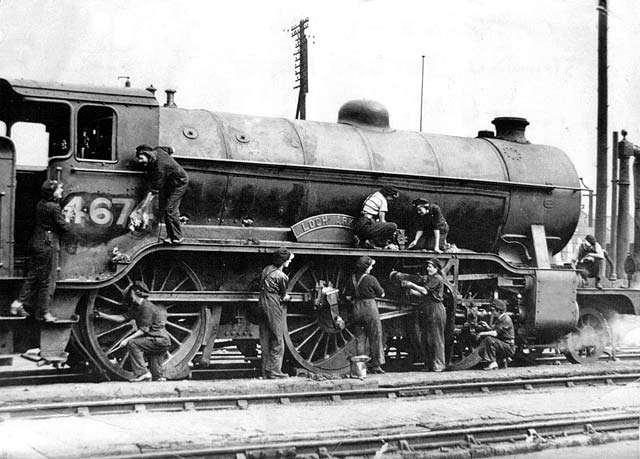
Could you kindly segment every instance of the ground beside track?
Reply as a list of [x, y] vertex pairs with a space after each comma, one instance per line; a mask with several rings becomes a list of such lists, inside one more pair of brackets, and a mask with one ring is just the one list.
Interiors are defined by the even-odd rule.
[[[11, 420], [0, 423], [0, 458], [95, 457], [122, 452], [134, 453], [164, 449], [206, 447], [242, 440], [257, 441], [292, 439], [312, 435], [351, 435], [392, 429], [403, 430], [427, 426], [467, 426], [481, 423], [518, 421], [537, 418], [547, 419], [559, 414], [640, 409], [640, 384], [633, 383], [625, 386], [585, 387], [554, 391], [536, 390], [530, 393], [489, 394], [408, 399], [355, 401], [285, 406], [251, 406], [245, 410], [230, 410], [172, 413], [144, 413], [37, 420]], [[439, 373], [409, 372], [370, 376], [363, 381], [355, 379], [339, 379], [321, 380], [299, 377], [286, 380], [266, 380], [174, 381], [132, 384], [125, 382], [66, 384], [39, 386], [6, 387], [0, 393], [0, 405], [123, 398], [294, 392], [424, 384], [463, 382], [517, 378], [539, 378], [640, 371], [640, 363], [597, 363], [591, 366], [557, 365], [505, 369], [491, 372], [473, 371]]]
[[200, 396], [212, 396], [241, 393], [248, 394], [354, 389], [376, 387], [482, 381], [492, 381], [504, 379], [559, 377], [566, 376], [604, 374], [612, 372], [625, 373], [640, 372], [640, 360], [626, 362], [604, 362], [591, 365], [548, 365], [502, 369], [494, 371], [473, 370], [437, 373], [427, 372], [389, 372], [383, 375], [370, 375], [364, 380], [337, 377], [333, 379], [326, 379], [322, 377], [293, 377], [285, 380], [237, 379], [199, 381], [189, 380], [159, 382], [131, 383], [120, 381], [97, 383], [68, 383], [48, 385], [32, 385], [5, 387], [0, 391], [0, 406], [84, 400], [101, 400], [118, 398]]
[[634, 383], [620, 387], [603, 386], [503, 394], [484, 394], [475, 396], [356, 401], [320, 404], [272, 405], [255, 405], [243, 410], [215, 410], [172, 413], [143, 413], [34, 420], [11, 420], [0, 423], [0, 457], [16, 459], [65, 458], [96, 458], [121, 454], [134, 454], [190, 448], [202, 448], [243, 443], [263, 444], [268, 442], [287, 441], [311, 437], [350, 438], [357, 435], [375, 435], [381, 432], [405, 432], [423, 428], [464, 427], [501, 423], [552, 419], [569, 414], [576, 416], [580, 413], [600, 414], [640, 410], [640, 384]]

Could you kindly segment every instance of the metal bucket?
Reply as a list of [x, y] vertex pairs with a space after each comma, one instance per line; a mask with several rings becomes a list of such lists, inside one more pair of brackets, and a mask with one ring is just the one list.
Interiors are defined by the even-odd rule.
[[361, 378], [361, 379], [366, 377], [367, 370], [366, 363], [371, 360], [371, 357], [364, 355], [359, 355], [357, 356], [353, 356], [349, 358], [350, 362], [351, 362], [350, 367], [350, 376], [356, 378]]

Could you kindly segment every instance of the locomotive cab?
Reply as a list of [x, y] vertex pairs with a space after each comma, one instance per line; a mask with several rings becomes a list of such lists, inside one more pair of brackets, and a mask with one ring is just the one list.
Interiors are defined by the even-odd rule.
[[[1, 203], [5, 223], [2, 227], [2, 274], [6, 276], [20, 276], [24, 274], [29, 240], [34, 225], [32, 214], [39, 197], [41, 183], [48, 178], [63, 180], [70, 201], [75, 198], [74, 192], [81, 190], [82, 194], [75, 202], [80, 211], [75, 218], [82, 237], [91, 237], [92, 233], [104, 230], [105, 222], [89, 211], [93, 200], [100, 197], [99, 189], [104, 193], [105, 183], [111, 183], [114, 175], [134, 176], [141, 173], [132, 170], [130, 165], [135, 144], [157, 142], [157, 126], [158, 122], [157, 103], [153, 95], [146, 91], [116, 88], [110, 89], [36, 82], [25, 80], [0, 80], [0, 133], [5, 137], [2, 160], [9, 167], [3, 167], [3, 183], [9, 184]], [[138, 180], [130, 184], [131, 191], [137, 188]], [[62, 277], [73, 277], [72, 272]], [[105, 206], [114, 206], [110, 200]], [[89, 194], [93, 199], [86, 199]]]

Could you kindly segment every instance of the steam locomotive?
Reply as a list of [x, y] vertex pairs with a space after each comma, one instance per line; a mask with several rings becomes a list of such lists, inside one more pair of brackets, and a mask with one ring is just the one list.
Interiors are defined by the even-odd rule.
[[[576, 170], [566, 155], [557, 148], [529, 143], [525, 136], [525, 118], [495, 118], [495, 131], [480, 131], [477, 137], [467, 138], [394, 130], [390, 125], [388, 111], [376, 101], [351, 101], [340, 107], [337, 123], [271, 118], [177, 108], [173, 91], [167, 91], [167, 102], [160, 107], [153, 89], [109, 88], [2, 79], [0, 83], [0, 250], [0, 345], [4, 354], [21, 351], [37, 342], [42, 362], [56, 364], [82, 360], [118, 379], [131, 377], [128, 352], [116, 345], [136, 327], [133, 323], [115, 324], [96, 317], [95, 312], [122, 313], [126, 289], [136, 280], [144, 280], [152, 291], [150, 299], [167, 309], [172, 344], [163, 368], [169, 378], [185, 377], [193, 365], [207, 365], [217, 341], [233, 342], [244, 353], [254, 353], [258, 330], [246, 318], [247, 306], [256, 301], [258, 276], [274, 248], [285, 245], [297, 255], [289, 273], [292, 301], [288, 304], [286, 342], [291, 364], [315, 372], [344, 373], [357, 349], [356, 333], [343, 292], [356, 258], [366, 253], [378, 260], [374, 273], [389, 292], [379, 304], [389, 362], [408, 365], [420, 357], [415, 328], [415, 308], [387, 278], [392, 269], [420, 275], [427, 259], [436, 257], [442, 262], [446, 286], [448, 360], [453, 368], [468, 368], [474, 364], [475, 326], [494, 297], [506, 300], [517, 327], [518, 345], [526, 356], [557, 342], [581, 327], [603, 328], [610, 312], [639, 313], [633, 291], [578, 289], [576, 271], [553, 265], [553, 255], [566, 245], [578, 224], [581, 191]], [[10, 317], [7, 311], [24, 275], [28, 241], [33, 228], [32, 215], [42, 181], [48, 177], [64, 181], [66, 193], [61, 206], [72, 216], [75, 238], [63, 244], [59, 258], [58, 281], [52, 312], [60, 320], [50, 324]], [[387, 219], [409, 230], [415, 216], [410, 203], [419, 196], [439, 204], [451, 228], [449, 240], [462, 250], [442, 254], [420, 251], [367, 250], [354, 247], [352, 225], [364, 198], [384, 184], [400, 189], [400, 198], [392, 203]], [[180, 210], [190, 219], [184, 228], [185, 242], [178, 246], [163, 246], [157, 208], [145, 228], [130, 228], [129, 216], [145, 195], [144, 173], [135, 166], [135, 146], [142, 144], [172, 146], [176, 160], [187, 170], [191, 180]], [[564, 346], [568, 356], [579, 363], [597, 359], [605, 344], [597, 341]]]

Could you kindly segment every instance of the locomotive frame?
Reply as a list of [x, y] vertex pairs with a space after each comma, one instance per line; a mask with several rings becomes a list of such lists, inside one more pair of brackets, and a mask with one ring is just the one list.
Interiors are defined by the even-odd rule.
[[[316, 372], [345, 372], [357, 344], [345, 301], [329, 304], [321, 286], [342, 290], [356, 257], [366, 254], [379, 260], [374, 273], [390, 293], [380, 307], [391, 364], [409, 364], [420, 357], [413, 305], [386, 279], [393, 269], [420, 274], [426, 260], [437, 256], [443, 262], [447, 291], [447, 356], [454, 369], [474, 366], [475, 325], [493, 297], [506, 298], [518, 328], [518, 344], [535, 356], [535, 349], [554, 345], [578, 327], [605, 330], [607, 316], [614, 312], [638, 314], [637, 291], [578, 289], [575, 271], [552, 266], [551, 255], [562, 248], [575, 230], [581, 192], [574, 169], [565, 154], [552, 147], [531, 145], [524, 137], [525, 119], [496, 118], [497, 135], [469, 139], [396, 131], [389, 127], [387, 111], [377, 103], [355, 101], [344, 105], [335, 124], [272, 119], [175, 108], [172, 100], [160, 108], [152, 92], [129, 88], [100, 88], [0, 79], [0, 115], [7, 137], [0, 137], [0, 282], [3, 286], [5, 314], [24, 272], [25, 245], [30, 231], [29, 209], [35, 204], [39, 183], [47, 177], [63, 180], [68, 191], [62, 205], [75, 214], [73, 221], [77, 240], [62, 246], [58, 287], [51, 312], [64, 319], [55, 324], [37, 324], [6, 317], [0, 318], [0, 344], [8, 354], [33, 343], [38, 329], [42, 362], [61, 364], [69, 359], [67, 344], [72, 340], [96, 368], [119, 378], [129, 378], [127, 351], [115, 347], [134, 328], [132, 323], [116, 325], [95, 318], [93, 311], [121, 312], [124, 291], [137, 279], [149, 283], [152, 301], [167, 307], [172, 344], [164, 366], [169, 379], [185, 377], [193, 363], [207, 365], [217, 340], [232, 340], [246, 355], [254, 355], [258, 328], [246, 321], [246, 304], [257, 299], [255, 280], [273, 248], [286, 244], [296, 255], [291, 277], [286, 342], [292, 364]], [[468, 251], [440, 254], [424, 252], [353, 249], [350, 224], [364, 195], [383, 184], [394, 184], [403, 196], [389, 217], [405, 228], [411, 220], [409, 201], [424, 195], [440, 202], [452, 227], [452, 238]], [[170, 248], [159, 243], [160, 226], [157, 216], [148, 230], [128, 232], [128, 215], [144, 194], [143, 174], [131, 164], [136, 144], [172, 145], [192, 180], [181, 210], [189, 215], [185, 244]], [[37, 167], [25, 165], [20, 158], [29, 145], [18, 141], [20, 123], [38, 127], [48, 155]], [[566, 345], [569, 357], [579, 363], [596, 359], [607, 343], [600, 341]], [[115, 247], [129, 259], [123, 263], [111, 261]], [[347, 328], [335, 327], [337, 314], [347, 319]], [[398, 149], [409, 152], [409, 156], [388, 154]]]

